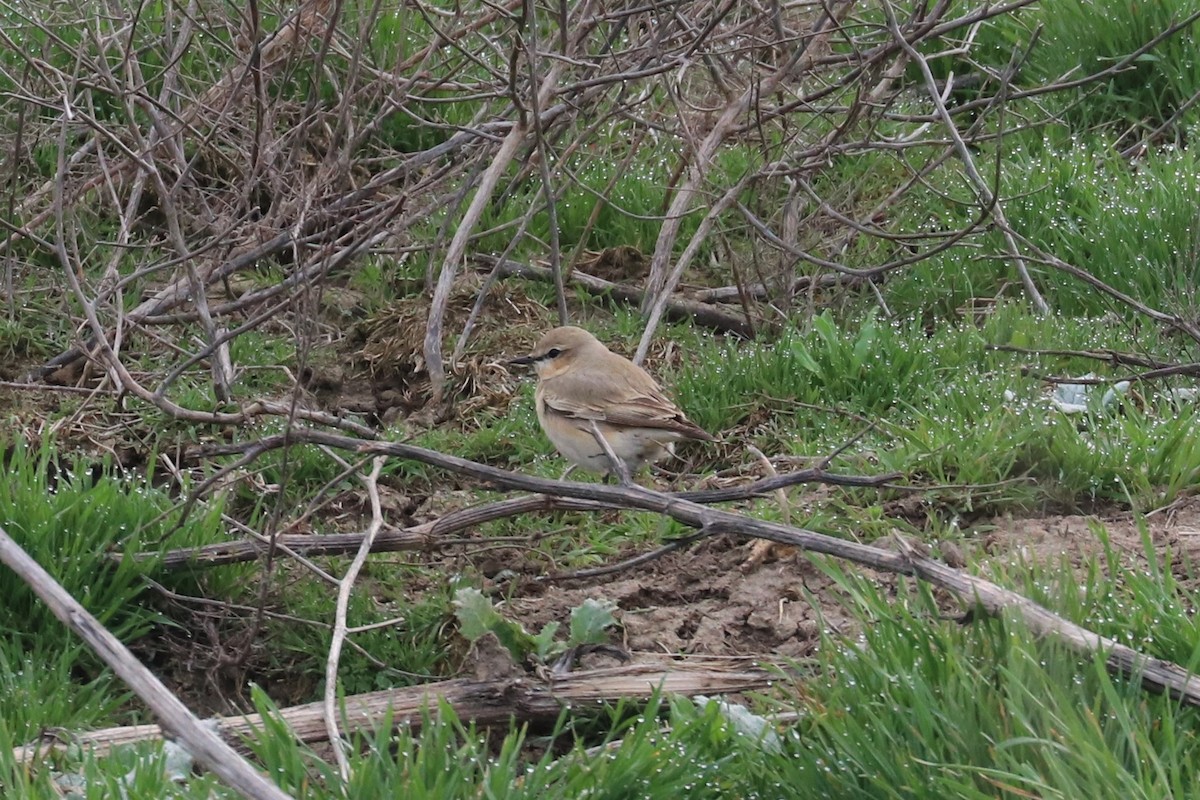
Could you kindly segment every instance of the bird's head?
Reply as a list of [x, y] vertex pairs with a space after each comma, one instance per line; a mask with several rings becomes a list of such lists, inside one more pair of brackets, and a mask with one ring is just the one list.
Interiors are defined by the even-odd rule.
[[567, 326], [553, 329], [544, 334], [529, 355], [514, 359], [508, 363], [515, 365], [533, 365], [540, 378], [549, 378], [561, 374], [586, 361], [589, 356], [607, 350], [603, 344], [590, 333], [582, 328]]

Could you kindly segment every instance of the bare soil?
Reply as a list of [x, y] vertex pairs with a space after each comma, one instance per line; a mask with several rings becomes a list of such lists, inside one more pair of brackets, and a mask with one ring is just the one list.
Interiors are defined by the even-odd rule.
[[824, 625], [837, 629], [850, 622], [837, 602], [823, 602], [818, 609], [805, 600], [806, 592], [825, 601], [835, 601], [838, 592], [832, 581], [803, 556], [797, 554], [744, 572], [742, 567], [749, 553], [749, 545], [729, 539], [713, 539], [672, 554], [630, 574], [591, 581], [574, 581], [569, 585], [550, 585], [527, 582], [519, 596], [509, 603], [507, 611], [535, 630], [553, 619], [565, 622], [571, 610], [588, 598], [606, 598], [619, 604], [625, 648], [638, 652], [745, 657], [764, 656], [800, 659], [813, 653]]
[[[751, 544], [730, 539], [713, 539], [618, 576], [559, 584], [524, 581], [504, 611], [534, 631], [553, 619], [565, 625], [571, 610], [588, 598], [610, 599], [619, 605], [625, 647], [633, 652], [775, 659], [801, 659], [815, 653], [823, 630], [850, 635], [856, 626], [838, 586], [802, 553], [791, 553], [776, 561], [747, 569]], [[1078, 569], [1105, 550], [1095, 526], [1103, 526], [1113, 553], [1123, 563], [1134, 565], [1146, 562], [1139, 522], [1129, 511], [1114, 511], [1099, 515], [1059, 515], [1024, 518], [1003, 517], [985, 521], [958, 543], [963, 556], [985, 576], [1015, 563], [1065, 564]], [[1157, 555], [1169, 557], [1180, 579], [1195, 584], [1190, 566], [1200, 558], [1200, 500], [1189, 498], [1144, 519]], [[865, 570], [873, 579], [890, 588], [895, 577]]]
[[1094, 515], [1070, 515], [1023, 518], [1001, 517], [989, 521], [989, 529], [971, 542], [980, 570], [985, 574], [1004, 565], [1014, 563], [1047, 564], [1066, 564], [1078, 569], [1093, 557], [1105, 554], [1105, 542], [1098, 534], [1097, 525], [1105, 532], [1109, 547], [1116, 558], [1125, 565], [1137, 566], [1146, 564], [1146, 539], [1159, 561], [1169, 561], [1174, 573], [1185, 586], [1199, 586], [1194, 565], [1200, 564], [1200, 497], [1185, 497], [1168, 506], [1139, 518], [1129, 511], [1120, 510]]

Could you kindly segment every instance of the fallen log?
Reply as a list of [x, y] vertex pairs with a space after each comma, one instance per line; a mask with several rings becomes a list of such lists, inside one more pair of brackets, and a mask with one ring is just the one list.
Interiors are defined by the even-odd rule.
[[[769, 683], [768, 673], [760, 669], [732, 670], [716, 664], [673, 662], [665, 668], [660, 662], [583, 671], [544, 680], [528, 675], [496, 680], [457, 679], [404, 688], [379, 691], [346, 697], [340, 721], [345, 732], [371, 730], [390, 712], [393, 724], [417, 730], [440, 702], [446, 702], [460, 719], [482, 726], [505, 725], [515, 722], [552, 723], [565, 708], [595, 708], [597, 703], [627, 699], [646, 700], [655, 692], [687, 696], [720, 694], [765, 688]], [[40, 741], [13, 749], [14, 761], [25, 764], [72, 746], [103, 756], [120, 746], [163, 739], [163, 731], [157, 724], [116, 727]], [[277, 717], [287, 724], [299, 741], [315, 742], [326, 738], [323, 704], [317, 701], [280, 710]], [[246, 750], [244, 740], [265, 726], [260, 713], [214, 718], [219, 735], [235, 747]]]

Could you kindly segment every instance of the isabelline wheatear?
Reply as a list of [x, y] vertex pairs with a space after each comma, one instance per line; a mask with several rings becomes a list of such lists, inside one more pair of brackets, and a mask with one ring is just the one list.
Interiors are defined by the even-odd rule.
[[[558, 327], [546, 333], [528, 356], [518, 358], [509, 363], [534, 365], [539, 378], [535, 396], [537, 416], [544, 431], [560, 453], [574, 465], [595, 472], [615, 472], [623, 482], [628, 482], [628, 472], [672, 454], [674, 442], [684, 439], [711, 441], [717, 440], [688, 419], [645, 370], [607, 348], [589, 332], [577, 327]], [[595, 436], [602, 436], [621, 463], [614, 464]]]

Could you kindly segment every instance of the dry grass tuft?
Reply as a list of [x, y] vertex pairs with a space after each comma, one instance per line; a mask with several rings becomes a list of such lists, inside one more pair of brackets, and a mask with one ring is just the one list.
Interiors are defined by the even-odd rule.
[[[497, 284], [492, 290], [476, 322], [463, 357], [448, 366], [449, 396], [455, 399], [455, 415], [467, 420], [486, 410], [503, 414], [520, 384], [505, 365], [509, 359], [526, 353], [544, 330], [555, 324], [552, 311], [538, 301], [527, 296], [517, 284]], [[424, 356], [424, 339], [429, 303], [423, 294], [400, 300], [384, 308], [365, 324], [365, 340], [359, 356], [377, 382], [398, 384], [410, 409], [424, 408], [431, 394]], [[449, 353], [455, 340], [465, 325], [480, 288], [478, 276], [465, 276], [452, 294], [446, 319], [445, 352]]]

